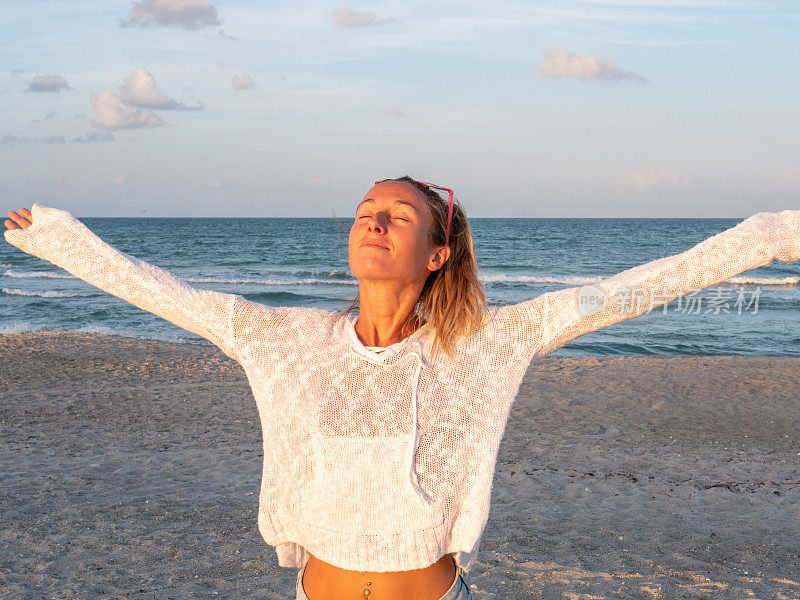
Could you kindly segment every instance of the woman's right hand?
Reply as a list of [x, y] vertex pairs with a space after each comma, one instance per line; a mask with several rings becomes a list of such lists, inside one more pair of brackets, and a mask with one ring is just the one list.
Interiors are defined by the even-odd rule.
[[16, 229], [26, 229], [31, 226], [33, 221], [31, 211], [26, 208], [20, 208], [18, 213], [11, 210], [7, 213], [11, 220], [5, 220], [4, 223], [7, 229], [11, 230]]

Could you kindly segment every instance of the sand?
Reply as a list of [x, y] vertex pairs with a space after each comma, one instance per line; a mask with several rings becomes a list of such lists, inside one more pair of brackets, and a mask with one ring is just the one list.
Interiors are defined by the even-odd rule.
[[[490, 513], [478, 562], [469, 578], [476, 599], [731, 598], [800, 599], [800, 358], [762, 357], [543, 358], [529, 369], [513, 408], [499, 452]], [[296, 570], [278, 568], [274, 551], [261, 540], [256, 521], [262, 459], [258, 415], [243, 369], [214, 346], [170, 343], [96, 334], [47, 332], [0, 335], [0, 593], [2, 600], [101, 598], [140, 599], [198, 598], [293, 599]]]

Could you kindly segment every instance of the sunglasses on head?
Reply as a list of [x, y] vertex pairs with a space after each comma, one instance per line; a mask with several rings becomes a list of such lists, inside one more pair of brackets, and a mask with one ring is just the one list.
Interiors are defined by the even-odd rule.
[[[439, 186], [429, 183], [417, 181], [417, 183], [433, 188], [445, 191], [447, 191], [449, 196], [448, 205], [448, 214], [446, 230], [446, 238], [445, 245], [449, 244], [449, 237], [451, 226], [453, 206], [454, 193], [452, 189], [447, 188]], [[376, 181], [375, 184], [377, 185], [381, 181]]]

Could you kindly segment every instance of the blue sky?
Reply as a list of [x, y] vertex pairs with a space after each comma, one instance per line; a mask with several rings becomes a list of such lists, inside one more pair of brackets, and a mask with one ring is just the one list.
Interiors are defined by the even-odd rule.
[[87, 216], [349, 216], [375, 179], [405, 175], [453, 188], [470, 217], [745, 217], [758, 211], [800, 208], [800, 3], [787, 1], [687, 0], [416, 2], [244, 2], [232, 0], [188, 0], [189, 12], [179, 12], [176, 0], [31, 1], [3, 0], [0, 15], [0, 191], [9, 211], [37, 202]]

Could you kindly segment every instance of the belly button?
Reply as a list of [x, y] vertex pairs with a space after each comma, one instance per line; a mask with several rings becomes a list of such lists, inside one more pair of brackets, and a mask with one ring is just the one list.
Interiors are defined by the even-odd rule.
[[[365, 597], [369, 596], [370, 592], [369, 588], [364, 590], [364, 595]], [[367, 585], [370, 586], [372, 582], [367, 582]]]

